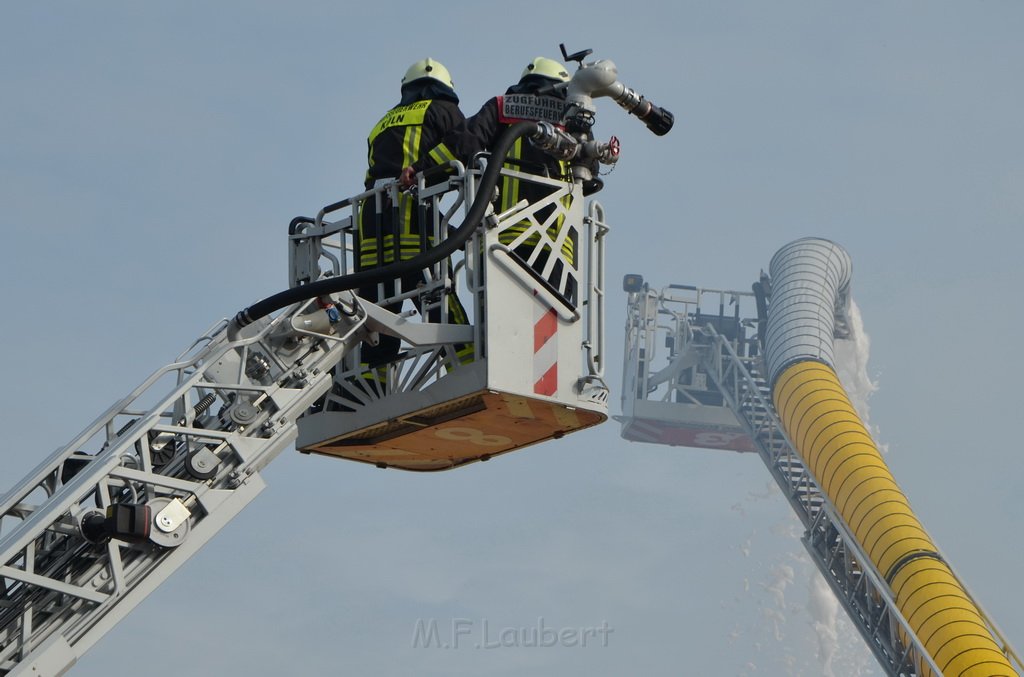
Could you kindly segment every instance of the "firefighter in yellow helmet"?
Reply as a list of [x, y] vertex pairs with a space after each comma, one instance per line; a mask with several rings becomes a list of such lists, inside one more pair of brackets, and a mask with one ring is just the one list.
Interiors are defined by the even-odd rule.
[[[560, 126], [565, 103], [565, 88], [556, 86], [569, 81], [570, 75], [564, 64], [546, 57], [537, 57], [525, 66], [517, 83], [507, 88], [505, 94], [493, 97], [484, 104], [479, 111], [449, 133], [422, 158], [413, 162], [402, 171], [400, 181], [403, 186], [412, 185], [416, 173], [456, 159], [468, 164], [476, 153], [490, 149], [509, 126], [522, 121], [546, 121]], [[556, 159], [521, 138], [516, 141], [505, 161], [505, 166], [515, 170], [558, 179], [571, 180], [566, 163]], [[532, 204], [553, 192], [551, 186], [504, 176], [499, 183], [501, 204], [497, 211], [507, 211], [524, 198]], [[515, 251], [525, 262], [533, 257], [532, 267], [540, 273], [551, 251], [535, 252], [540, 237], [535, 233], [516, 246]], [[528, 221], [502, 230], [498, 240], [507, 245], [514, 243], [528, 229]], [[574, 237], [566, 237], [561, 244], [562, 259], [574, 266]], [[549, 236], [555, 240], [562, 225], [560, 220], [547, 229]], [[574, 295], [575, 290], [560, 290], [568, 296]], [[543, 220], [546, 214], [542, 212], [537, 216]], [[553, 279], [561, 277], [556, 269]]]
[[[368, 137], [368, 165], [364, 186], [369, 190], [395, 180], [404, 167], [420, 159], [450, 131], [465, 121], [449, 70], [436, 59], [426, 58], [411, 64], [401, 82], [401, 98], [397, 105], [387, 111], [372, 129]], [[409, 194], [401, 193], [396, 211], [389, 202], [378, 212], [374, 199], [366, 200], [362, 206], [356, 246], [356, 269], [361, 271], [411, 259], [433, 244], [430, 233], [422, 231], [430, 225], [420, 223], [415, 201]], [[400, 340], [396, 337], [381, 335], [378, 346], [363, 345], [362, 362], [375, 366], [394, 360], [400, 349]], [[424, 281], [424, 271], [412, 271], [400, 280], [383, 283], [384, 299], [398, 293], [395, 282], [400, 282], [402, 292], [411, 292]], [[464, 324], [468, 322], [465, 310], [453, 292], [446, 295], [450, 322]], [[367, 285], [358, 290], [359, 296], [374, 302], [380, 300], [378, 285]], [[462, 360], [466, 362], [465, 351], [472, 353], [472, 346], [455, 346]], [[383, 306], [393, 312], [401, 312], [402, 302]], [[429, 320], [440, 321], [439, 311]]]

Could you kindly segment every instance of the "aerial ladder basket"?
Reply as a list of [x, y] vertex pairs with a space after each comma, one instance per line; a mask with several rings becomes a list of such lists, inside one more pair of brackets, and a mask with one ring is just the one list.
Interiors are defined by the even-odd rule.
[[[548, 196], [534, 203], [521, 202], [503, 214], [491, 214], [454, 258], [438, 262], [414, 276], [415, 288], [387, 283], [358, 290], [377, 299], [363, 302], [368, 316], [361, 345], [337, 367], [331, 392], [299, 421], [299, 450], [407, 470], [436, 471], [479, 461], [597, 424], [607, 419], [607, 388], [603, 380], [602, 345], [604, 238], [607, 230], [600, 205], [593, 200], [585, 207], [581, 184], [502, 168], [503, 175], [544, 188]], [[324, 208], [316, 218], [293, 221], [290, 234], [292, 286], [317, 277], [344, 275], [356, 249], [360, 216], [394, 208], [402, 200], [415, 201], [424, 243], [441, 243], [452, 231], [450, 219], [476, 201], [480, 170], [468, 171], [453, 163], [454, 174], [431, 186], [422, 181], [410, 199], [393, 182]], [[373, 361], [374, 346], [389, 341], [397, 347], [390, 359]], [[466, 307], [461, 322], [452, 308]]]
[[756, 334], [757, 321], [753, 319], [754, 293], [704, 288], [691, 285], [672, 284], [660, 290], [651, 288], [639, 275], [629, 274], [623, 281], [628, 297], [621, 403], [621, 437], [631, 441], [668, 445], [748, 452], [756, 452], [755, 441], [718, 386], [721, 381], [721, 341], [727, 342], [747, 367], [756, 368], [759, 345]]
[[886, 676], [915, 677], [1024, 674], [1018, 655], [943, 557], [910, 508], [837, 376], [833, 340], [853, 337], [849, 314], [850, 259], [842, 248], [827, 240], [805, 237], [781, 248], [750, 292], [727, 292], [676, 284], [655, 291], [637, 275], [627, 276], [623, 285], [628, 295], [623, 395], [622, 436], [627, 439], [660, 444], [757, 452], [805, 529], [801, 541]]
[[[468, 170], [456, 161], [434, 176], [421, 175], [413, 193], [403, 193], [391, 182], [325, 207], [316, 217], [296, 217], [289, 225], [289, 287], [215, 323], [169, 365], [159, 369], [0, 497], [0, 676], [62, 675], [111, 628], [234, 518], [265, 486], [261, 471], [287, 448], [411, 470], [441, 470], [488, 458], [599, 423], [607, 418], [607, 387], [604, 381], [604, 215], [599, 203], [584, 201], [599, 186], [598, 167], [618, 159], [618, 142], [598, 143], [590, 135], [595, 97], [609, 97], [659, 135], [671, 129], [673, 116], [618, 82], [614, 63], [604, 60], [583, 64], [579, 53], [580, 68], [564, 87], [566, 105], [562, 124], [518, 121]], [[406, 241], [388, 243], [378, 226], [377, 253], [393, 247], [379, 268], [355, 269], [357, 230], [363, 218], [381, 219], [403, 207], [417, 210], [420, 243], [411, 259], [400, 256]], [[569, 176], [538, 176], [502, 166], [510, 146], [518, 140], [535, 144], [569, 165]], [[492, 203], [499, 179], [532, 183], [542, 196], [495, 213]]]
[[[332, 389], [299, 423], [299, 450], [410, 470], [443, 470], [478, 461], [600, 423], [606, 419], [608, 389], [604, 381], [604, 212], [597, 202], [585, 206], [585, 196], [600, 189], [599, 167], [617, 162], [620, 146], [615, 136], [605, 144], [592, 138], [596, 98], [610, 98], [659, 136], [669, 132], [675, 117], [619, 81], [615, 64], [607, 60], [583, 63], [590, 50], [569, 54], [561, 44], [564, 59], [580, 65], [568, 82], [551, 86], [565, 92], [564, 107], [560, 121], [521, 121], [510, 125], [493, 147], [482, 172], [475, 166], [467, 171], [456, 161], [447, 168], [456, 174], [435, 185], [436, 178], [420, 176], [415, 196], [421, 243], [431, 245], [424, 258], [413, 257], [404, 270], [425, 262], [427, 273], [413, 290], [378, 279], [372, 303], [365, 303], [367, 317], [360, 349], [348, 354], [335, 371]], [[345, 262], [357, 252], [353, 238], [367, 212], [382, 214], [408, 200], [393, 182], [325, 208], [316, 218], [292, 223], [292, 288], [326, 277], [346, 275]], [[502, 163], [516, 139], [542, 149], [568, 166], [568, 176], [539, 176]], [[491, 203], [498, 178], [516, 180], [542, 198], [519, 202], [502, 212], [481, 214], [480, 207]], [[382, 363], [365, 357], [383, 336], [401, 340], [401, 351]], [[405, 299], [415, 300], [423, 323], [397, 312]], [[466, 325], [450, 312], [456, 295], [468, 306]], [[464, 207], [463, 225], [451, 232], [449, 219]], [[398, 263], [402, 252], [395, 236], [391, 260]], [[383, 252], [389, 243], [379, 239], [376, 251]], [[438, 251], [460, 260], [429, 255]]]

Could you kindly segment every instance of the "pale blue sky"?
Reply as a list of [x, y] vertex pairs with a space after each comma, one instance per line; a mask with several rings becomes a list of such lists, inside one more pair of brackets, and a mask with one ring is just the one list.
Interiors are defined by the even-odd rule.
[[[411, 61], [430, 55], [450, 67], [467, 114], [507, 86], [534, 55], [556, 56], [559, 42], [617, 62], [622, 80], [676, 113], [676, 128], [662, 139], [606, 104], [597, 133], [621, 137], [622, 157], [600, 198], [614, 227], [609, 265], [612, 410], [617, 414], [623, 304], [617, 281], [624, 272], [641, 272], [652, 282], [747, 288], [777, 249], [797, 236], [816, 235], [841, 242], [854, 258], [853, 292], [872, 342], [871, 374], [880, 382], [871, 412], [895, 475], [947, 557], [1018, 647], [1024, 640], [1020, 582], [1023, 460], [1018, 430], [1024, 371], [1017, 349], [1024, 195], [1024, 4], [993, 2], [705, 2], [641, 3], [395, 4], [356, 9], [333, 2], [5, 3], [0, 10], [0, 203], [5, 244], [0, 250], [0, 283], [7, 299], [0, 348], [7, 386], [1, 391], [5, 444], [2, 491], [215, 321], [286, 285], [285, 231], [288, 221], [360, 189], [368, 129], [398, 98], [398, 81]], [[786, 506], [755, 457], [625, 443], [610, 423], [574, 437], [452, 472], [424, 476], [287, 453], [267, 469], [268, 490], [216, 539], [109, 635], [71, 673], [80, 677], [143, 669], [148, 675], [820, 675], [806, 603], [811, 574]], [[411, 646], [417, 619], [489, 621], [491, 628], [535, 626], [539, 617], [552, 627], [612, 627], [607, 647], [440, 650]], [[845, 626], [837, 674], [873, 674], [860, 640]], [[774, 574], [785, 564], [797, 574], [778, 608]]]

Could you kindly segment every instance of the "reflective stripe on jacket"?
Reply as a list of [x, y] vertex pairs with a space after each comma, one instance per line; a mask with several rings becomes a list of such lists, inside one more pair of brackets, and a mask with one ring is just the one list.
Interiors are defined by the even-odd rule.
[[[525, 119], [531, 111], [527, 108], [511, 109], [506, 104], [506, 97], [499, 96], [488, 100], [479, 111], [444, 137], [443, 141], [429, 150], [423, 158], [411, 164], [417, 172], [441, 163], [445, 158], [458, 158], [467, 164], [477, 153], [489, 150], [501, 135], [512, 123]], [[558, 160], [521, 138], [514, 143], [503, 165], [521, 172], [546, 176], [550, 178], [569, 180], [567, 163]], [[551, 186], [504, 176], [500, 185], [501, 211], [505, 211], [524, 199], [533, 204], [551, 194]], [[526, 222], [506, 228], [499, 236], [499, 241], [507, 245], [524, 232], [530, 223]], [[574, 261], [573, 242], [567, 237], [561, 248], [562, 255], [571, 265]], [[548, 228], [548, 235], [554, 240], [558, 235], [564, 219], [560, 218]], [[550, 106], [538, 107], [538, 120], [547, 117]], [[521, 244], [536, 246], [540, 238], [535, 234]], [[545, 215], [543, 211], [535, 216], [543, 222]], [[508, 117], [511, 111], [520, 115], [514, 119]]]
[[[420, 159], [425, 152], [439, 143], [446, 133], [464, 121], [464, 116], [456, 103], [442, 99], [426, 99], [392, 108], [375, 124], [368, 137], [368, 168], [364, 184], [368, 190], [382, 180], [396, 179], [403, 168]], [[411, 196], [399, 193], [396, 221], [392, 204], [386, 204], [380, 217], [381, 232], [379, 242], [375, 205], [368, 201], [360, 209], [358, 241], [358, 264], [361, 269], [395, 262], [396, 235], [399, 260], [408, 260], [421, 252], [424, 246], [416, 206]]]

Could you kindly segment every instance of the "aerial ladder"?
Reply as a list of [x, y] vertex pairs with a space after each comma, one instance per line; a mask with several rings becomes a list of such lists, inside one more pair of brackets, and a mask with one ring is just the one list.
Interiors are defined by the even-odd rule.
[[[353, 271], [354, 238], [363, 209], [372, 206], [378, 215], [399, 201], [394, 181], [324, 207], [315, 217], [296, 217], [288, 226], [289, 288], [212, 325], [171, 363], [153, 374], [0, 497], [0, 676], [61, 675], [264, 489], [261, 470], [287, 448], [411, 471], [439, 471], [477, 462], [595, 425], [607, 419], [608, 388], [604, 379], [604, 241], [609, 229], [600, 203], [587, 197], [601, 188], [600, 167], [618, 161], [618, 141], [599, 142], [591, 136], [598, 97], [610, 98], [658, 134], [668, 133], [674, 117], [620, 82], [613, 61], [583, 62], [591, 50], [568, 54], [562, 55], [579, 66], [565, 87], [565, 110], [561, 123], [525, 121], [512, 125], [495, 147], [466, 166], [454, 161], [443, 175], [420, 176], [413, 190], [424, 239], [434, 245], [414, 259], [371, 270]], [[522, 138], [569, 163], [571, 178], [540, 176], [501, 163], [507, 150]], [[549, 196], [496, 214], [492, 204], [501, 177], [544, 185]], [[361, 354], [386, 334], [402, 341], [397, 359], [371, 365]], [[418, 268], [425, 280], [415, 291], [386, 293], [386, 283]], [[457, 293], [469, 311], [469, 324], [452, 322], [445, 301]], [[380, 302], [371, 304], [353, 291], [378, 284]], [[414, 298], [419, 312], [384, 310]], [[562, 254], [565, 241], [573, 243], [572, 260]], [[500, 237], [516, 225], [517, 241]], [[534, 243], [532, 255], [517, 245]]]
[[850, 340], [850, 257], [837, 243], [815, 238], [803, 238], [781, 248], [749, 291], [719, 290], [677, 283], [655, 290], [638, 275], [626, 275], [627, 309], [622, 395], [621, 436], [631, 441], [758, 454], [803, 526], [802, 543], [887, 676], [903, 677], [1024, 675], [1019, 655], [972, 596], [917, 520], [836, 374], [835, 340]]

